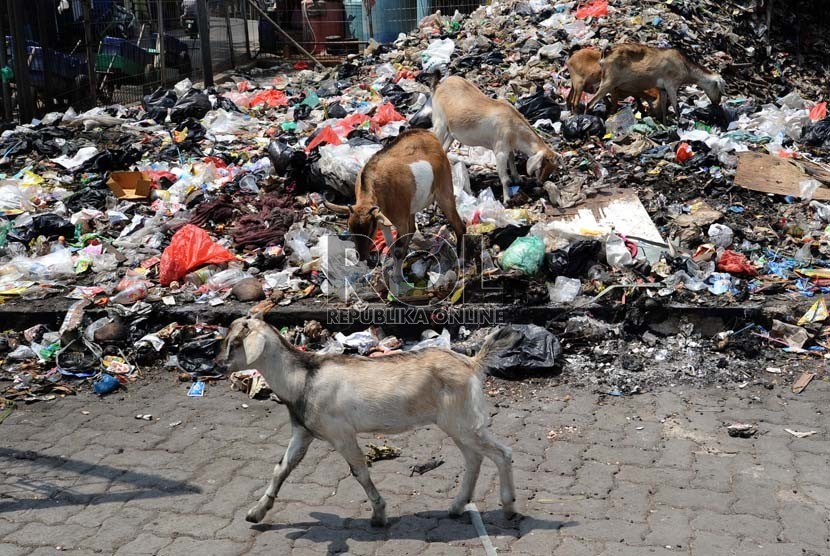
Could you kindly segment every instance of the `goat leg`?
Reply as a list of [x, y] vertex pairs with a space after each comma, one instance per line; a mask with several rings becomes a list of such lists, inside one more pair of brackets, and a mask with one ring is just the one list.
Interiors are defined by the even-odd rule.
[[509, 154], [499, 146], [496, 149], [496, 153], [497, 170], [503, 189], [503, 198], [504, 202], [508, 201], [510, 198], [509, 188], [510, 178], [508, 171], [509, 159]]
[[352, 474], [355, 478], [362, 486], [373, 508], [373, 514], [370, 522], [372, 526], [379, 527], [384, 527], [388, 524], [385, 511], [386, 503], [377, 490], [370, 477], [364, 454], [361, 450], [355, 436], [350, 437], [342, 438], [333, 443], [336, 450], [342, 455], [349, 465]]
[[292, 436], [285, 453], [280, 461], [276, 466], [271, 480], [264, 494], [253, 508], [249, 510], [246, 516], [246, 522], [259, 523], [273, 506], [276, 497], [283, 482], [305, 455], [309, 446], [313, 440], [311, 433], [304, 427], [292, 419]]
[[480, 471], [483, 456], [473, 448], [462, 443], [459, 438], [452, 437], [454, 441], [463, 455], [465, 462], [465, 470], [460, 491], [450, 507], [449, 514], [452, 517], [458, 517], [463, 513], [465, 505], [472, 500]]

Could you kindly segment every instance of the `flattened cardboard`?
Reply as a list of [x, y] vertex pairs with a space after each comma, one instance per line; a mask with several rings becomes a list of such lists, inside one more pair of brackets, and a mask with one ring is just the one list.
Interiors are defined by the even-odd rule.
[[148, 200], [152, 189], [152, 182], [141, 172], [112, 172], [106, 184], [119, 200], [135, 201]]

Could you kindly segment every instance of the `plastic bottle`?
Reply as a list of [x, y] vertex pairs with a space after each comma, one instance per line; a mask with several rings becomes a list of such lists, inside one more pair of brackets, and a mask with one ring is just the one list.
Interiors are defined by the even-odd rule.
[[206, 283], [217, 271], [217, 267], [210, 265], [191, 272], [186, 275], [184, 281], [189, 284], [200, 287]]
[[126, 288], [115, 296], [111, 298], [112, 302], [124, 305], [130, 305], [144, 298], [148, 295], [148, 289], [146, 284], [142, 282], [138, 282]]
[[216, 291], [226, 289], [231, 287], [242, 280], [249, 277], [249, 274], [239, 269], [231, 269], [225, 270], [214, 275], [207, 281], [207, 287], [211, 290]]

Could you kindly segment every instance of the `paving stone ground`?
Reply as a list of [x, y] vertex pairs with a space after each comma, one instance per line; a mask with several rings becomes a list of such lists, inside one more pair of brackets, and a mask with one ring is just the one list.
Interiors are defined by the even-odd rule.
[[[74, 554], [157, 555], [317, 554], [332, 553], [399, 555], [484, 554], [484, 549], [469, 516], [451, 520], [446, 513], [460, 483], [462, 460], [454, 445], [433, 427], [386, 439], [363, 436], [360, 444], [387, 442], [402, 449], [400, 458], [374, 463], [370, 473], [387, 503], [390, 527], [372, 529], [368, 501], [341, 458], [318, 440], [284, 487], [273, 509], [260, 526], [246, 523], [243, 516], [262, 491], [290, 436], [286, 410], [273, 402], [249, 400], [223, 383], [208, 387], [205, 398], [187, 398], [185, 387], [162, 373], [103, 400], [88, 394], [19, 407], [0, 427], [0, 555]], [[490, 384], [494, 431], [512, 445], [521, 518], [506, 522], [499, 511], [495, 467], [485, 461], [475, 500], [492, 543], [500, 553], [623, 556], [661, 555], [740, 556], [829, 556], [830, 548], [830, 383], [815, 381], [798, 397], [782, 387], [769, 391], [759, 387], [711, 389], [679, 388], [631, 397], [605, 397], [582, 388], [546, 386], [514, 389], [505, 383]], [[736, 422], [757, 423], [759, 435], [751, 439], [729, 438], [724, 425]], [[436, 457], [447, 462], [422, 476], [410, 477], [409, 467]], [[818, 432], [809, 438], [794, 438], [785, 429]], [[153, 421], [136, 420], [136, 414], [153, 414]]]

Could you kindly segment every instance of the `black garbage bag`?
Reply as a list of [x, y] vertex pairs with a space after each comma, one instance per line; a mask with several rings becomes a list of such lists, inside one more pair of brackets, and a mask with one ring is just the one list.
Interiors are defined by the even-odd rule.
[[428, 129], [432, 127], [432, 97], [430, 96], [424, 106], [417, 113], [410, 117], [409, 123], [412, 127], [419, 128]]
[[222, 95], [217, 95], [216, 98], [215, 109], [223, 109], [230, 112], [242, 112], [238, 106], [234, 102], [228, 98]]
[[293, 107], [294, 109], [294, 120], [297, 121], [304, 120], [308, 119], [311, 113], [312, 109], [311, 107], [305, 104], [298, 104]]
[[92, 208], [96, 210], [104, 210], [107, 204], [107, 200], [112, 194], [103, 179], [79, 191], [76, 192], [63, 201], [68, 210], [74, 213], [86, 208]]
[[542, 372], [556, 373], [556, 364], [561, 354], [561, 344], [555, 335], [544, 328], [533, 324], [512, 324], [505, 327], [519, 333], [520, 337], [511, 347], [500, 351], [487, 358], [487, 371], [489, 375], [506, 379], [517, 380], [523, 379], [529, 374], [538, 374]]
[[275, 173], [279, 176], [284, 176], [288, 170], [294, 150], [290, 146], [279, 140], [272, 140], [269, 145], [267, 150], [270, 161]]
[[405, 109], [409, 107], [414, 99], [417, 95], [417, 93], [408, 93], [402, 89], [399, 85], [391, 83], [382, 88], [380, 92], [384, 99], [392, 103], [396, 108]]
[[822, 146], [830, 148], [830, 117], [821, 120], [805, 127], [805, 131], [802, 137], [802, 142], [811, 146]]
[[48, 239], [55, 239], [62, 236], [70, 240], [75, 236], [75, 226], [67, 220], [55, 214], [49, 213], [34, 216], [31, 224], [24, 227], [14, 229], [9, 235], [10, 238], [26, 243], [30, 242], [39, 236], [44, 236]]
[[333, 79], [327, 79], [321, 83], [317, 90], [316, 89], [316, 94], [321, 98], [325, 98], [334, 96], [340, 94], [336, 81]]
[[145, 95], [142, 99], [142, 106], [144, 110], [149, 112], [151, 109], [160, 108], [166, 109], [174, 107], [178, 99], [175, 91], [161, 88], [159, 88], [149, 95]]
[[572, 243], [568, 248], [554, 251], [546, 254], [545, 259], [547, 269], [552, 277], [561, 276], [576, 278], [584, 276], [592, 266], [596, 264], [602, 245], [601, 241], [595, 240], [583, 240]]
[[327, 113], [329, 118], [335, 118], [340, 119], [344, 118], [349, 115], [346, 110], [338, 101], [327, 106]]
[[693, 109], [690, 115], [693, 120], [703, 122], [709, 125], [716, 126], [726, 129], [732, 120], [732, 114], [719, 105], [710, 104], [704, 107], [697, 107]]
[[216, 370], [214, 359], [217, 354], [222, 340], [219, 338], [211, 338], [196, 339], [183, 345], [182, 344], [177, 356], [178, 364], [182, 369], [190, 374], [195, 378], [219, 378], [223, 375]]
[[532, 123], [538, 120], [547, 119], [554, 121], [558, 121], [561, 111], [560, 106], [549, 97], [546, 93], [542, 91], [534, 95], [520, 99], [516, 103], [516, 107], [519, 111], [528, 121]]
[[94, 171], [100, 173], [105, 172], [126, 170], [133, 164], [139, 160], [144, 154], [142, 150], [133, 148], [123, 149], [118, 149], [112, 148], [98, 153], [92, 158], [84, 163], [80, 169], [85, 172], [89, 172]]
[[183, 143], [194, 143], [200, 141], [206, 137], [206, 130], [198, 120], [194, 118], [188, 118], [181, 122], [176, 126], [175, 131], [181, 132], [187, 129], [187, 135]]
[[359, 71], [359, 67], [355, 64], [349, 62], [342, 64], [338, 70], [337, 75], [338, 80], [344, 80], [357, 75]]
[[202, 119], [212, 108], [210, 100], [207, 94], [197, 89], [191, 89], [177, 101], [171, 110], [170, 117], [173, 122], [178, 123], [190, 118]]
[[605, 133], [605, 126], [603, 120], [596, 116], [590, 115], [576, 115], [563, 122], [562, 129], [562, 134], [568, 140], [586, 139], [591, 136], [597, 136], [602, 137]]

